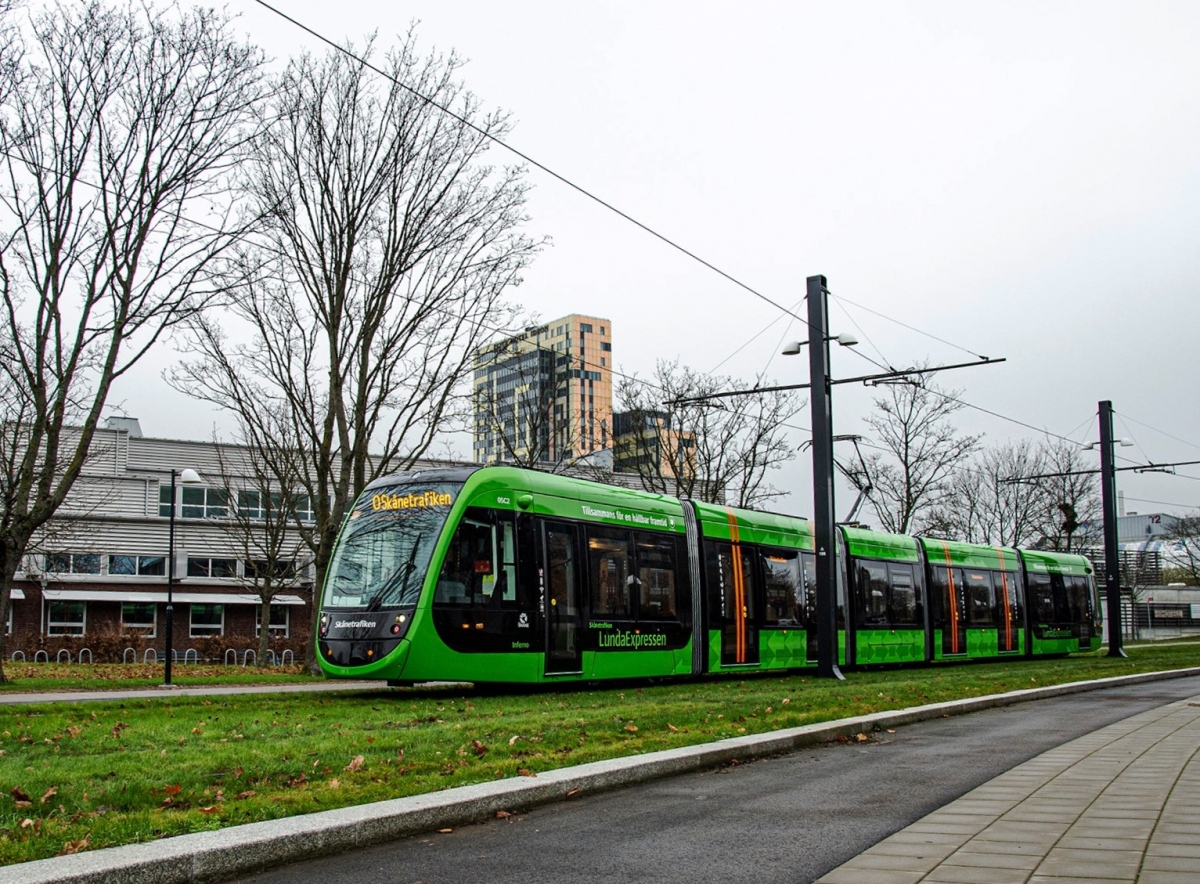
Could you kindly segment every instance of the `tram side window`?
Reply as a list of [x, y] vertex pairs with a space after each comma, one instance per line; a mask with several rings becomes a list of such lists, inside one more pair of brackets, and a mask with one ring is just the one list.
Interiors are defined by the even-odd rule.
[[650, 535], [635, 535], [637, 543], [637, 559], [638, 573], [636, 585], [639, 590], [639, 620], [677, 620], [679, 607], [676, 596], [678, 583], [676, 565], [676, 545], [674, 537]]
[[917, 595], [913, 566], [909, 564], [893, 564], [888, 564], [890, 594], [889, 601], [889, 622], [895, 626], [904, 626], [923, 625], [923, 615]]
[[858, 626], [882, 626], [888, 624], [887, 603], [888, 586], [887, 581], [887, 567], [885, 563], [871, 562], [859, 562], [855, 574], [855, 583], [859, 614], [858, 619]]
[[1055, 613], [1054, 596], [1050, 576], [1046, 574], [1035, 573], [1029, 575], [1029, 601], [1034, 621], [1038, 623], [1053, 623], [1057, 621]]
[[592, 527], [588, 529], [588, 574], [592, 616], [620, 618], [633, 616], [633, 608], [631, 594], [631, 552], [628, 531]]
[[1081, 622], [1087, 620], [1092, 612], [1090, 601], [1091, 594], [1089, 578], [1082, 576], [1064, 577], [1068, 604], [1072, 622]]
[[680, 609], [678, 564], [681, 560], [676, 537], [589, 526], [587, 532], [588, 554], [587, 569], [592, 616], [620, 619], [657, 620], [675, 620], [682, 616]]
[[966, 569], [964, 575], [967, 600], [967, 624], [974, 627], [991, 627], [997, 625], [995, 596], [991, 572], [982, 570]]
[[899, 626], [920, 625], [922, 616], [918, 603], [913, 569], [911, 564], [858, 561], [855, 580], [858, 605], [858, 625], [862, 627]]
[[795, 626], [801, 624], [806, 601], [804, 596], [799, 557], [796, 552], [783, 550], [763, 550], [761, 556], [765, 581], [765, 599], [764, 622], [766, 626]]

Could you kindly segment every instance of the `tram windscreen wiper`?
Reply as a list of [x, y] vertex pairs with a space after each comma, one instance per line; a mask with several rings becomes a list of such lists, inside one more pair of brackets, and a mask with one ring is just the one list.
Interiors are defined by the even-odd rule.
[[388, 577], [366, 606], [366, 610], [371, 611], [377, 610], [383, 605], [385, 598], [394, 592], [396, 600], [403, 599], [411, 577], [415, 569], [415, 561], [419, 549], [422, 535], [418, 535], [414, 543], [408, 560], [399, 568]]

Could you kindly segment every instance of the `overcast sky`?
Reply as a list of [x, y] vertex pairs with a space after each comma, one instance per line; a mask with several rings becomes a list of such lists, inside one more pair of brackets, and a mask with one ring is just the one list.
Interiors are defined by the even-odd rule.
[[[901, 367], [927, 358], [940, 365], [987, 355], [1006, 363], [939, 374], [937, 381], [980, 409], [959, 412], [961, 426], [994, 442], [1039, 436], [1025, 424], [1080, 441], [1097, 438], [1096, 403], [1110, 398], [1117, 412], [1117, 434], [1135, 440], [1122, 463], [1200, 460], [1200, 415], [1196, 379], [1200, 304], [1200, 2], [647, 2], [484, 2], [480, 0], [276, 0], [279, 8], [331, 39], [360, 39], [375, 30], [387, 46], [414, 21], [422, 49], [453, 49], [468, 60], [463, 78], [486, 105], [514, 113], [512, 145], [801, 316], [806, 276], [828, 277], [832, 332], [854, 332], [864, 355]], [[777, 356], [783, 341], [807, 335], [802, 324], [535, 169], [529, 232], [555, 241], [529, 270], [514, 298], [545, 320], [576, 311], [611, 319], [618, 370], [649, 378], [657, 358], [678, 359], [697, 370], [793, 382], [807, 381], [807, 360]], [[217, 417], [146, 380], [124, 403], [149, 435], [206, 438]], [[1171, 476], [1119, 475], [1127, 511], [1183, 512], [1200, 505], [1200, 465]], [[325, 52], [319, 41], [249, 0], [229, 0], [248, 36], [280, 60], [302, 48]], [[835, 432], [862, 432], [874, 391], [845, 384], [834, 393]], [[810, 513], [808, 454], [774, 480], [797, 491], [782, 509]], [[832, 356], [835, 378], [876, 371], [866, 360], [842, 349]], [[797, 419], [796, 445], [807, 439], [808, 410]], [[839, 518], [852, 498], [839, 488]]]

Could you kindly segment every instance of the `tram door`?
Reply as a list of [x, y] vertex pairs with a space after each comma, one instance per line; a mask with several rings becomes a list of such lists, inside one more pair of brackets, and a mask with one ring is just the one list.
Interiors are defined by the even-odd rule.
[[719, 590], [719, 609], [717, 618], [721, 634], [721, 666], [755, 664], [759, 663], [757, 591], [753, 555], [739, 544], [712, 544], [709, 555], [710, 582]]
[[967, 590], [962, 569], [949, 567], [935, 567], [931, 569], [934, 577], [934, 595], [938, 610], [934, 625], [935, 630], [940, 628], [942, 657], [965, 655], [967, 651], [966, 632], [968, 615], [967, 604]]
[[582, 665], [581, 649], [580, 596], [579, 574], [575, 531], [568, 527], [550, 524], [545, 527], [545, 626], [546, 630], [545, 651], [545, 674], [580, 673]]

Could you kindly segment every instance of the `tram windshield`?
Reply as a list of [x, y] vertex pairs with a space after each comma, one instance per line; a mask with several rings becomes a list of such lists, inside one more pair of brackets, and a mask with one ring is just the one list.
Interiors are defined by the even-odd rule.
[[358, 608], [371, 610], [416, 604], [433, 550], [461, 484], [426, 483], [418, 485], [401, 485], [373, 490], [361, 496], [346, 520], [326, 578], [322, 606], [333, 608]]

